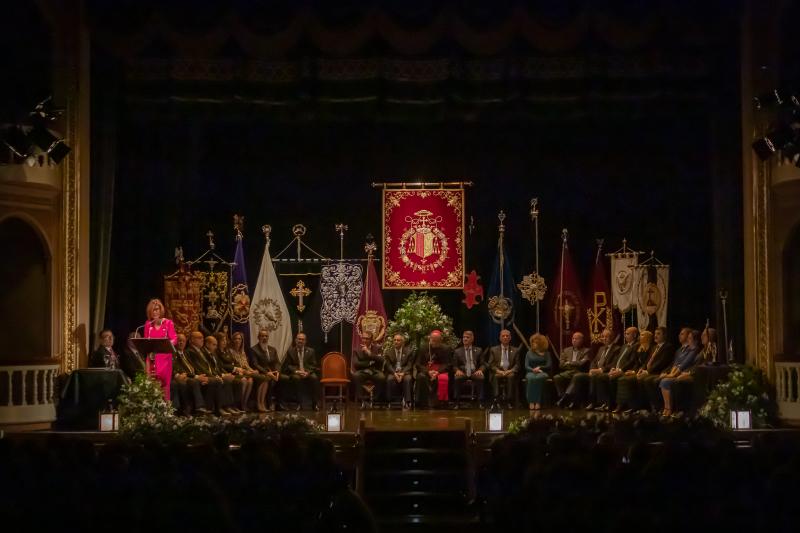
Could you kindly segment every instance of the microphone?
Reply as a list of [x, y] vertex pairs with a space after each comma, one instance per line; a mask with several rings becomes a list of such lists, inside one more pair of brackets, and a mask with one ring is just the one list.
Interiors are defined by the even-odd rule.
[[142, 325], [137, 328], [136, 329], [134, 333], [134, 338], [141, 338], [141, 336], [138, 331], [144, 327], [144, 325]]

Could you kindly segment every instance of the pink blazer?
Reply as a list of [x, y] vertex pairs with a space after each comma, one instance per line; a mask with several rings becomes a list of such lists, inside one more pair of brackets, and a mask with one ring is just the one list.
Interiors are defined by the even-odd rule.
[[144, 330], [143, 338], [167, 338], [171, 341], [173, 345], [177, 342], [177, 336], [173, 322], [169, 319], [164, 318], [160, 328], [155, 328], [149, 320], [145, 323], [143, 330]]

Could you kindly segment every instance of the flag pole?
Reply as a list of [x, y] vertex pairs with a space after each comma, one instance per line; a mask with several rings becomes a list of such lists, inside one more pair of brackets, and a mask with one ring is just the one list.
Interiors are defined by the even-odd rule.
[[[344, 262], [343, 242], [344, 238], [344, 233], [349, 229], [347, 225], [342, 223], [335, 224], [335, 230], [339, 233], [340, 241], [340, 263]], [[339, 352], [343, 354], [343, 326], [344, 320], [339, 322], [340, 336], [340, 348]]]
[[562, 248], [561, 257], [560, 276], [559, 299], [559, 303], [560, 307], [559, 312], [559, 353], [563, 352], [563, 332], [564, 310], [563, 294], [564, 276], [564, 265], [566, 246], [567, 248], [568, 231], [566, 228], [562, 228]]
[[[538, 217], [539, 213], [538, 208], [538, 198], [534, 198], [530, 200], [531, 207], [530, 214], [534, 223], [535, 241], [535, 271], [536, 273], [540, 272], [539, 267], [539, 236]], [[536, 332], [540, 332], [540, 301], [537, 297], [536, 302]]]
[[[498, 245], [500, 288], [500, 293], [501, 301], [504, 297], [504, 233], [505, 229], [504, 222], [506, 216], [503, 210], [501, 210], [498, 215], [500, 223], [498, 227], [499, 234]], [[501, 316], [501, 329], [505, 329], [505, 318]]]

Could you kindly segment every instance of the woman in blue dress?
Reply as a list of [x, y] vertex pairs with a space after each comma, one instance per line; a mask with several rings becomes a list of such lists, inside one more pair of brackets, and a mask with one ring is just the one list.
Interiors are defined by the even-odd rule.
[[536, 333], [530, 337], [530, 349], [527, 353], [525, 360], [526, 382], [526, 393], [530, 410], [540, 410], [541, 406], [543, 387], [552, 370], [552, 358], [548, 348], [548, 342], [546, 337], [542, 334]]

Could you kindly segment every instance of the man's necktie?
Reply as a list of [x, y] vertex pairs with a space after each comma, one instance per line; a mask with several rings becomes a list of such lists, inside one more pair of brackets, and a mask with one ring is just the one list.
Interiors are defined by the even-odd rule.
[[304, 361], [303, 363], [304, 355], [304, 350], [301, 349], [298, 354], [299, 358], [299, 366], [301, 371], [304, 371]]
[[472, 361], [472, 350], [473, 349], [469, 348], [465, 350], [466, 360], [466, 371], [467, 375], [471, 375], [472, 373], [473, 362]]

